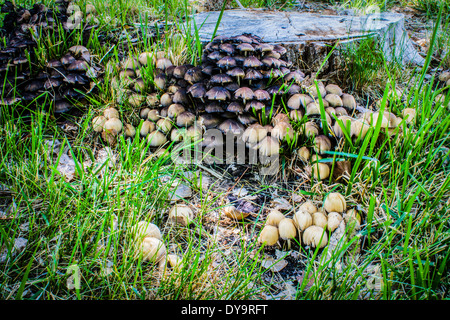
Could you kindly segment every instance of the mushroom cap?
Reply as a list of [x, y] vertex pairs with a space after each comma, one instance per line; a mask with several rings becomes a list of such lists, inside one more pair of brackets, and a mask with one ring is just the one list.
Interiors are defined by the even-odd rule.
[[270, 136], [267, 136], [259, 142], [255, 147], [259, 152], [261, 155], [266, 156], [271, 156], [279, 153], [280, 145], [278, 141], [274, 138]]
[[326, 246], [328, 242], [328, 236], [324, 229], [318, 226], [313, 225], [309, 227], [303, 232], [303, 234], [302, 239], [304, 244], [310, 246], [314, 248], [317, 247], [322, 248]]
[[287, 102], [287, 106], [291, 109], [299, 109], [302, 105], [305, 109], [307, 105], [314, 102], [312, 98], [309, 96], [305, 94], [295, 94], [291, 96]]
[[280, 238], [284, 240], [286, 240], [294, 238], [297, 236], [297, 230], [296, 228], [293, 220], [289, 218], [285, 218], [280, 221], [279, 222], [278, 229]]
[[154, 64], [156, 63], [156, 58], [154, 52], [142, 52], [138, 57], [138, 62], [139, 62], [141, 66], [147, 66], [149, 63]]
[[111, 118], [107, 120], [104, 125], [104, 131], [113, 132], [119, 133], [122, 129], [123, 127], [122, 121], [117, 118]]
[[299, 207], [299, 210], [313, 214], [313, 213], [318, 211], [317, 207], [311, 202], [313, 201], [307, 200]]
[[286, 218], [286, 216], [279, 211], [277, 210], [271, 210], [268, 215], [266, 219], [266, 225], [271, 225], [277, 227], [278, 227], [280, 221]]
[[331, 193], [329, 193], [324, 202], [324, 209], [328, 212], [335, 212], [342, 213], [346, 210], [346, 206], [347, 207], [345, 198], [339, 193], [335, 192]]
[[353, 137], [359, 137], [363, 139], [366, 135], [370, 128], [371, 127], [362, 121], [358, 120], [352, 120], [351, 122], [350, 135]]
[[141, 221], [134, 225], [131, 229], [131, 235], [132, 233], [134, 239], [137, 240], [141, 240], [146, 237], [151, 237], [156, 238], [161, 240], [162, 238], [161, 232], [158, 226], [150, 222], [145, 221]]
[[192, 113], [188, 111], [184, 111], [177, 116], [176, 121], [176, 125], [179, 127], [187, 127], [192, 125], [195, 121], [195, 115]]
[[243, 42], [236, 46], [236, 49], [244, 53], [250, 52], [254, 52], [255, 50], [255, 49], [251, 43]]
[[167, 142], [167, 138], [166, 137], [161, 131], [156, 130], [148, 134], [147, 139], [148, 142], [151, 147], [158, 147], [162, 145]]
[[224, 207], [222, 211], [227, 217], [236, 220], [241, 220], [249, 216], [250, 212], [248, 212], [240, 210], [233, 205], [228, 205]]
[[194, 215], [192, 210], [188, 205], [184, 204], [175, 204], [169, 211], [169, 220], [170, 220], [174, 223], [185, 227], [189, 225], [192, 220]]
[[206, 88], [205, 88], [204, 84], [199, 82], [194, 84], [189, 87], [188, 88], [186, 92], [192, 96], [193, 98], [197, 98], [201, 99], [205, 96], [206, 92]]
[[259, 124], [260, 123], [256, 123], [251, 125], [243, 132], [243, 134], [241, 138], [247, 144], [252, 146], [256, 144], [266, 137], [268, 133], [266, 128]]
[[223, 101], [231, 99], [231, 97], [230, 92], [226, 89], [222, 87], [215, 86], [206, 92], [205, 96], [210, 100], [216, 100]]
[[125, 136], [131, 138], [135, 137], [136, 133], [136, 129], [132, 124], [126, 123], [124, 126], [124, 128]]
[[163, 94], [160, 99], [160, 103], [162, 107], [167, 107], [173, 104], [172, 95], [172, 94], [166, 92], [166, 93]]
[[263, 110], [261, 109], [265, 108], [265, 104], [262, 102], [256, 100], [252, 100], [248, 102], [247, 102], [244, 110], [248, 112], [248, 111], [252, 110], [256, 111]]
[[325, 100], [333, 107], [342, 107], [343, 105], [343, 103], [340, 97], [336, 94], [335, 94], [330, 93], [325, 96]]
[[277, 243], [279, 236], [278, 228], [270, 225], [266, 225], [261, 231], [258, 241], [259, 243], [271, 246]]
[[319, 131], [319, 129], [316, 123], [312, 121], [309, 121], [307, 122], [301, 126], [301, 132], [307, 136], [307, 137], [314, 136], [318, 135]]
[[239, 78], [244, 78], [245, 76], [245, 72], [242, 68], [238, 67], [236, 67], [234, 68], [229, 70], [225, 73], [232, 77]]
[[273, 129], [272, 128], [271, 136], [280, 141], [285, 141], [285, 140], [289, 141], [293, 141], [295, 135], [294, 130], [290, 123], [284, 122], [280, 122], [275, 125]]
[[152, 237], [145, 237], [142, 241], [140, 247], [140, 254], [142, 254], [143, 261], [147, 261], [151, 263], [157, 263], [161, 261], [166, 255], [167, 251], [166, 247], [163, 242], [159, 239]]
[[222, 121], [221, 117], [216, 114], [210, 114], [207, 113], [200, 115], [198, 121], [207, 129], [213, 128], [218, 126]]
[[234, 97], [245, 101], [250, 100], [254, 98], [254, 94], [253, 90], [247, 87], [242, 87], [240, 88], [234, 92]]
[[343, 101], [343, 106], [351, 110], [355, 109], [357, 105], [356, 104], [355, 98], [351, 95], [349, 94], [343, 93], [341, 97], [342, 103]]
[[105, 118], [109, 120], [109, 119], [114, 118], [119, 118], [119, 113], [117, 109], [113, 107], [111, 107], [104, 110], [103, 114], [105, 117]]
[[87, 62], [83, 60], [76, 60], [74, 61], [68, 65], [67, 70], [70, 71], [85, 71], [89, 69], [89, 66]]
[[402, 116], [406, 123], [410, 124], [411, 122], [412, 124], [415, 119], [416, 115], [416, 110], [413, 108], [404, 108], [406, 109], [402, 110]]
[[140, 136], [145, 137], [150, 133], [156, 130], [156, 126], [154, 122], [147, 120], [145, 120], [142, 124], [140, 131]]
[[324, 163], [315, 163], [310, 167], [308, 171], [310, 171], [313, 175], [315, 179], [319, 180], [323, 180], [329, 177], [330, 173], [330, 169], [328, 165]]
[[326, 215], [322, 212], [319, 211], [312, 214], [312, 219], [313, 225], [315, 225], [324, 228], [326, 227], [327, 223], [328, 220]]
[[337, 228], [339, 225], [343, 220], [343, 219], [342, 215], [336, 212], [330, 212], [329, 214], [328, 212], [327, 223], [327, 229], [331, 232], [332, 232], [337, 229]]
[[328, 84], [325, 88], [327, 92], [327, 93], [331, 94], [335, 94], [339, 96], [339, 97], [342, 96], [343, 92], [341, 88], [338, 85], [334, 84]]
[[325, 151], [330, 151], [331, 147], [331, 142], [329, 138], [327, 136], [323, 135], [316, 135], [314, 139], [314, 149], [317, 153], [321, 154]]
[[228, 104], [226, 111], [231, 112], [237, 113], [241, 113], [244, 112], [244, 108], [242, 104], [238, 102], [234, 101], [236, 102], [230, 102], [232, 103]]
[[205, 106], [205, 112], [210, 113], [217, 113], [224, 112], [224, 110], [219, 103], [218, 103], [214, 101]]
[[154, 122], [158, 121], [160, 118], [161, 117], [159, 111], [157, 109], [153, 109], [149, 111], [147, 115], [147, 119]]
[[218, 67], [228, 69], [236, 67], [237, 64], [235, 58], [234, 58], [230, 56], [226, 56], [217, 61], [217, 66], [220, 66]]
[[96, 132], [102, 132], [104, 129], [104, 125], [107, 120], [107, 118], [101, 115], [99, 116], [94, 117], [92, 121], [93, 129]]
[[203, 79], [203, 75], [202, 70], [200, 67], [194, 67], [187, 70], [184, 76], [184, 80], [189, 81], [187, 82], [193, 83], [201, 81]]
[[167, 112], [168, 112], [167, 116], [170, 118], [175, 118], [180, 114], [186, 111], [183, 105], [178, 103], [175, 103], [170, 105]]
[[248, 114], [239, 114], [238, 117], [238, 121], [245, 126], [248, 125], [250, 125], [258, 121], [257, 120], [255, 117], [254, 117]]
[[266, 90], [262, 89], [258, 89], [253, 92], [254, 94], [254, 99], [258, 100], [259, 101], [267, 101], [271, 100], [271, 96], [270, 95]]
[[173, 65], [171, 61], [167, 58], [163, 58], [165, 57], [161, 58], [158, 58], [156, 61], [155, 67], [164, 71], [165, 70], [169, 67]]
[[247, 56], [249, 57], [245, 58], [243, 65], [246, 68], [260, 68], [263, 64], [259, 59], [252, 55], [253, 56]]
[[280, 123], [282, 122], [289, 123], [290, 120], [288, 115], [284, 113], [281, 112], [277, 114], [272, 118], [272, 125], [275, 126]]
[[156, 125], [157, 129], [166, 134], [169, 133], [173, 126], [173, 124], [171, 120], [167, 118], [160, 118], [156, 123]]
[[312, 216], [310, 212], [304, 211], [300, 209], [301, 210], [296, 211], [293, 217], [293, 222], [294, 220], [295, 226], [300, 230], [298, 231], [303, 231], [307, 229], [308, 227], [312, 225]]
[[235, 47], [232, 44], [228, 43], [223, 43], [219, 45], [219, 50], [229, 55], [233, 55], [235, 51]]
[[245, 129], [243, 125], [240, 123], [232, 119], [227, 119], [218, 126], [218, 129], [224, 133], [224, 134], [228, 134], [226, 133], [230, 132], [236, 135], [239, 135], [243, 133]]
[[258, 70], [249, 68], [251, 69], [247, 69], [246, 74], [244, 78], [244, 80], [250, 80], [250, 81], [263, 79], [263, 75]]
[[306, 146], [302, 146], [299, 150], [298, 148], [297, 154], [300, 158], [302, 160], [306, 162], [308, 162], [310, 158], [311, 152], [310, 154], [310, 150]]
[[[211, 83], [216, 84], [224, 85], [225, 84], [230, 83], [233, 81], [231, 77], [228, 74], [220, 73], [219, 74], [213, 75], [210, 80]], [[234, 70], [233, 68], [232, 70]], [[230, 69], [229, 71], [231, 71]]]

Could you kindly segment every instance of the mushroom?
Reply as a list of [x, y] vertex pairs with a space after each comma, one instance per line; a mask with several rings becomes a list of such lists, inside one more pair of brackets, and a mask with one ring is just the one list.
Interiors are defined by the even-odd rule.
[[104, 131], [114, 133], [118, 133], [122, 130], [123, 126], [122, 122], [117, 118], [109, 118], [104, 124]]
[[241, 88], [235, 91], [234, 96], [235, 98], [244, 100], [243, 101], [243, 103], [247, 103], [245, 102], [248, 101], [254, 98], [254, 91], [247, 87], [241, 87]]
[[250, 125], [244, 132], [241, 138], [247, 145], [248, 146], [253, 146], [255, 145], [267, 136], [267, 130], [263, 126], [258, 123], [257, 123]]
[[216, 87], [212, 87], [209, 91], [206, 92], [205, 96], [210, 100], [216, 100], [223, 101], [228, 100], [232, 97], [231, 96], [228, 90], [222, 87], [220, 87], [214, 86]]
[[246, 68], [260, 68], [263, 64], [259, 59], [254, 56], [248, 56], [244, 61], [243, 66]]
[[132, 138], [135, 137], [136, 133], [136, 129], [132, 124], [126, 123], [124, 127], [125, 136], [128, 138]]
[[160, 58], [156, 60], [156, 62], [155, 67], [164, 71], [169, 67], [173, 65], [171, 61], [167, 58]]
[[343, 220], [343, 219], [342, 215], [336, 212], [331, 212], [329, 213], [328, 214], [327, 227], [328, 231], [332, 232], [337, 229], [340, 224]]
[[266, 225], [262, 229], [258, 239], [258, 242], [264, 245], [270, 246], [274, 245], [278, 242], [279, 236], [278, 228], [270, 225]]
[[104, 129], [104, 125], [107, 120], [105, 116], [100, 115], [93, 118], [92, 122], [93, 126], [93, 130], [96, 132], [102, 132]]
[[233, 55], [235, 49], [233, 45], [229, 43], [223, 43], [219, 45], [219, 50], [223, 52], [224, 52], [229, 55]]
[[327, 164], [318, 162], [318, 163], [313, 164], [312, 166], [307, 168], [307, 170], [312, 176], [318, 180], [323, 180], [329, 177], [330, 173], [330, 169], [328, 165]]
[[361, 138], [363, 139], [366, 135], [368, 131], [370, 128], [370, 126], [363, 122], [358, 120], [354, 120], [351, 122], [350, 135], [353, 137]]
[[134, 225], [131, 229], [131, 235], [132, 233], [134, 239], [137, 240], [141, 240], [145, 238], [146, 237], [151, 237], [156, 238], [161, 240], [162, 238], [161, 232], [158, 226], [150, 222], [145, 221], [141, 221]]
[[327, 223], [328, 220], [326, 215], [322, 212], [318, 211], [312, 214], [312, 221], [313, 225], [315, 225], [324, 228], [326, 227]]
[[311, 121], [309, 121], [307, 122], [301, 126], [300, 131], [305, 135], [308, 137], [315, 136], [319, 134], [319, 129], [315, 122]]
[[223, 69], [228, 69], [236, 67], [236, 61], [233, 57], [229, 56], [226, 56], [217, 61], [217, 66], [218, 66]]
[[139, 254], [143, 257], [143, 261], [147, 261], [151, 263], [156, 263], [160, 262], [165, 258], [167, 251], [166, 247], [162, 241], [156, 238], [152, 237], [145, 237], [140, 245], [140, 250]]
[[294, 138], [294, 130], [290, 124], [291, 123], [284, 122], [280, 122], [275, 125], [273, 129], [272, 128], [271, 136], [280, 141], [285, 141], [292, 142]]
[[325, 152], [326, 151], [330, 151], [331, 147], [331, 143], [330, 139], [327, 136], [323, 135], [316, 135], [314, 139], [314, 145], [313, 147], [316, 152], [317, 153], [321, 154]]
[[332, 128], [332, 130], [336, 137], [340, 138], [344, 137], [344, 133], [343, 128], [347, 133], [351, 133], [352, 120], [350, 117], [346, 116], [338, 116]]
[[361, 222], [361, 217], [357, 210], [353, 209], [349, 209], [345, 214], [343, 218], [347, 226], [348, 232], [351, 232], [356, 229], [357, 230], [361, 229], [360, 228]]
[[348, 108], [348, 109], [352, 110], [356, 108], [356, 103], [355, 99], [352, 95], [344, 93], [343, 93], [341, 97], [342, 102], [344, 107]]
[[243, 112], [244, 112], [244, 108], [241, 103], [237, 102], [230, 102], [232, 103], [228, 104], [226, 111], [235, 113], [239, 114]]
[[416, 115], [416, 110], [413, 108], [405, 108], [402, 112], [402, 116], [406, 123], [410, 124], [414, 122]]
[[291, 239], [295, 238], [297, 235], [297, 230], [296, 228], [293, 220], [289, 218], [285, 218], [278, 222], [279, 223], [278, 227], [279, 237], [284, 240], [287, 241], [288, 246], [288, 250], [290, 250], [291, 246]]
[[270, 136], [267, 136], [259, 142], [254, 148], [258, 150], [260, 154], [260, 155], [268, 157], [279, 153], [280, 145], [278, 141]]
[[147, 119], [153, 122], [155, 122], [159, 120], [160, 118], [160, 114], [158, 110], [156, 109], [152, 109], [151, 111], [150, 109], [147, 115]]
[[199, 67], [194, 67], [187, 70], [184, 76], [184, 80], [188, 81], [191, 84], [201, 81], [203, 77], [201, 68]]
[[179, 127], [187, 127], [192, 125], [195, 121], [195, 115], [192, 113], [188, 111], [184, 111], [177, 116], [176, 121], [176, 125]]
[[162, 145], [167, 142], [167, 139], [165, 135], [161, 132], [157, 130], [154, 131], [148, 134], [147, 139], [148, 142], [151, 147], [158, 147]]
[[299, 210], [307, 212], [311, 214], [318, 211], [317, 207], [311, 202], [313, 201], [307, 200], [309, 201], [305, 201], [301, 206], [300, 204]]
[[309, 212], [301, 210], [297, 210], [299, 211], [296, 211], [293, 217], [293, 221], [295, 225], [299, 230], [299, 232], [302, 232], [312, 225], [312, 216]]
[[182, 104], [176, 103], [169, 105], [167, 116], [170, 118], [175, 118], [180, 114], [186, 111]]
[[224, 111], [220, 104], [216, 102], [212, 102], [212, 103], [207, 104], [205, 108], [205, 112], [210, 113], [223, 113]]
[[186, 92], [192, 96], [194, 98], [200, 99], [203, 103], [204, 101], [204, 99], [203, 99], [206, 93], [206, 91], [205, 87], [203, 83], [195, 83], [188, 88]]
[[249, 81], [249, 84], [251, 84], [251, 82], [255, 80], [259, 80], [263, 79], [263, 75], [258, 70], [254, 69], [248, 69], [246, 72], [244, 79]]
[[343, 93], [342, 89], [337, 85], [335, 84], [328, 84], [325, 88], [328, 94], [334, 94], [340, 97]]
[[[232, 82], [232, 79], [228, 74], [224, 73], [220, 73], [215, 75], [214, 75], [210, 78], [210, 82], [214, 84], [224, 85], [228, 83]], [[237, 68], [230, 70], [231, 71], [236, 69]]]
[[335, 192], [331, 193], [327, 195], [323, 205], [324, 205], [324, 209], [328, 212], [334, 212], [343, 213], [346, 209], [346, 201], [344, 197], [339, 193]]
[[322, 248], [326, 246], [328, 242], [328, 236], [324, 229], [318, 226], [313, 225], [309, 227], [303, 232], [303, 234], [302, 239], [304, 244], [311, 247], [315, 248], [317, 247]]
[[173, 124], [171, 120], [166, 118], [160, 118], [156, 123], [156, 128], [162, 132], [166, 134], [169, 133], [173, 126]]
[[229, 70], [225, 73], [232, 77], [236, 78], [238, 82], [238, 86], [240, 84], [240, 80], [244, 78], [245, 76], [245, 71], [242, 69], [238, 67], [236, 67], [234, 68]]
[[335, 94], [330, 93], [325, 96], [325, 100], [333, 107], [342, 107], [343, 105], [342, 99], [336, 94]]
[[149, 63], [154, 64], [156, 63], [156, 58], [154, 52], [142, 52], [138, 57], [138, 62], [143, 66], [147, 66]]
[[156, 130], [156, 125], [152, 121], [146, 120], [142, 123], [142, 125], [140, 131], [140, 135], [141, 137], [145, 137], [150, 133]]
[[266, 225], [271, 225], [277, 227], [278, 227], [280, 221], [286, 218], [284, 214], [277, 210], [271, 210], [268, 215], [266, 219]]
[[113, 107], [111, 107], [104, 110], [103, 114], [107, 120], [114, 118], [119, 118], [119, 113], [117, 109]]
[[250, 52], [254, 52], [255, 50], [255, 48], [249, 43], [243, 42], [236, 46], [236, 50], [237, 49], [243, 53], [245, 55], [246, 55]]
[[218, 126], [218, 129], [224, 133], [225, 134], [227, 134], [229, 132], [233, 133], [235, 135], [239, 135], [243, 133], [245, 129], [243, 125], [236, 121], [231, 119], [227, 119]]
[[170, 220], [174, 223], [180, 225], [184, 227], [188, 226], [191, 222], [193, 218], [193, 212], [191, 208], [188, 205], [184, 204], [175, 204], [169, 211], [169, 220]]
[[302, 161], [308, 162], [310, 158], [310, 154], [311, 154], [309, 149], [305, 146], [304, 146], [299, 149], [298, 148], [297, 154]]

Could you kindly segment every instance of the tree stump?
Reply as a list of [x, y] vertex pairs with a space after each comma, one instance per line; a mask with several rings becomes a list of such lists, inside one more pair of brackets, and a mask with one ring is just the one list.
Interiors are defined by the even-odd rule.
[[[249, 33], [259, 36], [266, 42], [272, 44], [282, 44], [288, 51], [288, 58], [302, 69], [312, 72], [316, 72], [333, 46], [336, 42], [343, 43], [360, 40], [369, 37], [377, 38], [385, 55], [388, 60], [396, 59], [402, 63], [424, 64], [424, 60], [415, 49], [404, 28], [404, 15], [396, 13], [387, 12], [370, 14], [362, 16], [348, 15], [325, 15], [303, 12], [286, 12], [259, 10], [246, 10], [235, 9], [224, 11], [215, 35], [228, 36], [233, 36], [245, 33]], [[204, 12], [193, 15], [200, 39], [204, 43], [209, 42], [213, 36], [221, 12], [216, 11], [212, 12]], [[339, 61], [332, 55], [321, 71], [332, 70]], [[191, 33], [196, 33], [192, 20], [188, 26]]]

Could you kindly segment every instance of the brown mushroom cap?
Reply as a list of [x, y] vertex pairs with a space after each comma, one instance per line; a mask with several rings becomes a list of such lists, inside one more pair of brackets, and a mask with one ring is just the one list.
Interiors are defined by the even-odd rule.
[[210, 114], [206, 113], [199, 116], [199, 120], [198, 121], [203, 125], [204, 125], [206, 129], [217, 127], [222, 121], [221, 117], [216, 114]]
[[241, 103], [237, 102], [230, 102], [232, 103], [228, 104], [226, 111], [236, 113], [242, 113], [244, 111], [244, 107]]
[[250, 100], [254, 98], [254, 91], [247, 87], [241, 87], [241, 88], [235, 91], [234, 94], [235, 98], [242, 99], [244, 102]]
[[266, 156], [271, 156], [279, 153], [280, 144], [279, 144], [278, 140], [270, 136], [267, 136], [258, 143], [255, 147], [259, 152], [261, 155]]
[[180, 114], [186, 111], [183, 105], [182, 104], [174, 103], [175, 104], [171, 104], [168, 109], [168, 114], [166, 115], [170, 118], [175, 118]]
[[231, 44], [229, 43], [223, 43], [219, 45], [219, 50], [223, 52], [224, 52], [229, 55], [233, 55], [235, 51], [235, 47]]
[[219, 87], [215, 86], [217, 87], [213, 87], [208, 91], [206, 92], [205, 96], [210, 100], [218, 100], [222, 101], [229, 100], [231, 97], [230, 92], [226, 89], [222, 87]]
[[325, 151], [330, 151], [331, 147], [331, 142], [329, 138], [327, 136], [323, 135], [316, 135], [314, 139], [314, 149], [317, 153], [321, 154]]
[[215, 102], [211, 102], [205, 106], [205, 112], [210, 113], [219, 113], [224, 112], [224, 110], [219, 103]]
[[254, 56], [250, 56], [244, 59], [243, 66], [247, 68], [260, 68], [263, 64], [259, 59]]
[[[220, 74], [213, 75], [210, 80], [210, 82], [214, 84], [218, 84], [223, 85], [232, 82], [232, 78], [227, 74], [219, 73]], [[232, 70], [234, 70], [233, 68]], [[229, 71], [231, 71], [230, 69]]]
[[265, 104], [262, 102], [256, 100], [252, 100], [248, 102], [247, 102], [244, 110], [248, 112], [248, 111], [252, 110], [256, 111], [263, 110], [261, 109], [265, 108]]
[[176, 125], [179, 127], [187, 127], [192, 125], [195, 121], [195, 115], [192, 113], [188, 111], [184, 111], [177, 116], [176, 121]]
[[243, 125], [240, 123], [236, 121], [231, 119], [227, 119], [218, 126], [218, 129], [224, 133], [224, 134], [228, 134], [226, 133], [230, 132], [236, 135], [239, 135], [243, 133], [245, 129]]
[[169, 67], [173, 65], [171, 61], [167, 58], [160, 58], [156, 60], [156, 64], [155, 67], [164, 71], [165, 70]]
[[228, 69], [236, 67], [237, 64], [235, 58], [234, 58], [230, 56], [226, 56], [217, 61], [217, 66], [220, 66], [218, 67]]
[[147, 141], [151, 147], [158, 147], [166, 143], [167, 141], [166, 135], [157, 130], [155, 130], [147, 135]]
[[244, 79], [244, 80], [248, 80], [251, 81], [263, 79], [264, 76], [258, 70], [254, 69], [248, 69], [246, 72]]

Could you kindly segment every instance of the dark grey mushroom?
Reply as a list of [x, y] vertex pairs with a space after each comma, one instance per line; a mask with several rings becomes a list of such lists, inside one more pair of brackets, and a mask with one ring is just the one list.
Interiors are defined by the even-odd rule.
[[210, 100], [219, 100], [223, 101], [228, 100], [231, 98], [230, 92], [226, 89], [225, 88], [216, 86], [217, 87], [213, 87], [208, 91], [206, 93], [206, 97]]

